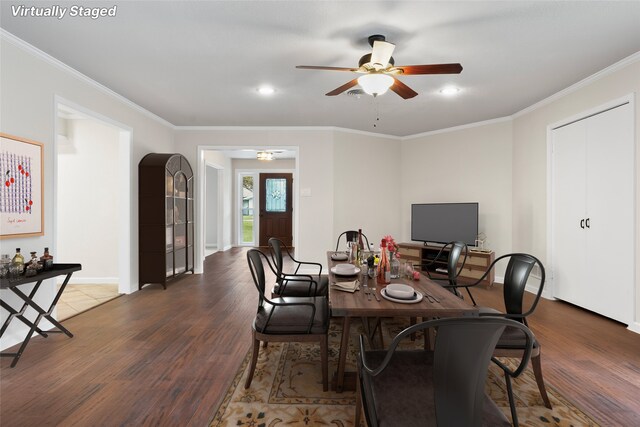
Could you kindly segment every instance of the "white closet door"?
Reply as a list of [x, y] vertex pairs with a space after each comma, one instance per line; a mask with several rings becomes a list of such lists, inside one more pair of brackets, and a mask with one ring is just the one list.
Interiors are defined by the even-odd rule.
[[586, 128], [585, 122], [581, 121], [560, 128], [553, 131], [553, 168], [552, 172], [553, 186], [552, 212], [553, 224], [552, 234], [553, 244], [553, 255], [554, 297], [582, 306], [584, 298], [583, 289], [587, 279], [585, 270], [586, 256], [586, 233], [584, 228], [586, 188], [586, 146], [585, 142]]
[[628, 324], [633, 320], [634, 276], [634, 180], [633, 111], [628, 103], [584, 120], [586, 125], [587, 157], [587, 205], [586, 215], [589, 227], [586, 231], [589, 257], [587, 268], [589, 286], [584, 289], [586, 296], [584, 307], [614, 319]]

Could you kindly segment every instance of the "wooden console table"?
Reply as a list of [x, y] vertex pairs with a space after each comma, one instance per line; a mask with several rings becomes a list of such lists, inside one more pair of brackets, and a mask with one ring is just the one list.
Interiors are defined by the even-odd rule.
[[[473, 283], [483, 275], [495, 258], [495, 252], [484, 252], [469, 250], [469, 252], [464, 266], [458, 277], [459, 282], [465, 284]], [[441, 248], [438, 246], [427, 246], [417, 243], [401, 243], [398, 245], [401, 260], [409, 261], [417, 265], [424, 265], [430, 263], [434, 260]], [[446, 271], [448, 255], [448, 251], [441, 255], [441, 259], [431, 267], [429, 269], [429, 273], [434, 279], [442, 278], [446, 278], [446, 273], [440, 273], [437, 269], [444, 268]], [[493, 269], [481, 283], [489, 287], [493, 285], [495, 278], [496, 277]], [[462, 255], [460, 262], [461, 263], [464, 255]]]
[[[51, 315], [66, 286], [70, 279], [73, 272], [81, 270], [81, 264], [54, 264], [51, 270], [44, 271], [34, 276], [27, 277], [0, 279], [0, 289], [7, 289], [11, 291], [20, 298], [23, 302], [21, 309], [16, 310], [0, 298], [0, 305], [10, 313], [0, 330], [0, 338], [4, 334], [13, 318], [17, 318], [31, 328], [23, 341], [17, 352], [13, 353], [8, 352], [4, 353], [0, 353], [1, 357], [14, 357], [11, 366], [12, 368], [16, 365], [28, 343], [35, 332], [44, 337], [48, 337], [48, 333], [64, 333], [69, 337], [73, 337], [73, 334], [65, 328], [56, 320]], [[46, 311], [34, 301], [34, 297], [43, 281], [56, 276], [66, 275], [65, 279], [52, 302]], [[37, 326], [44, 317], [58, 329], [45, 332]], [[24, 316], [25, 312], [30, 306], [39, 314], [33, 323]], [[28, 295], [21, 291], [18, 287], [35, 282], [36, 284]]]

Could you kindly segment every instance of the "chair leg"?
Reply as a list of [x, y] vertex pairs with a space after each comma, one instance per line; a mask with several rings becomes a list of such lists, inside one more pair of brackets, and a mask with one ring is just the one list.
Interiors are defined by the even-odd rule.
[[513, 393], [511, 380], [509, 374], [505, 371], [505, 379], [510, 408], [512, 419], [512, 425], [515, 427], [519, 426]]
[[355, 417], [355, 427], [360, 427], [361, 425], [362, 413], [363, 408], [362, 407], [362, 401], [360, 385], [359, 371], [358, 374], [358, 378], [356, 384], [356, 394]]
[[540, 393], [544, 403], [545, 407], [552, 409], [552, 406], [545, 387], [541, 367], [541, 357], [539, 352], [538, 355], [531, 358], [531, 361], [534, 374]]
[[323, 390], [324, 392], [328, 391], [328, 335], [323, 335], [320, 340], [321, 358], [322, 372]]
[[[411, 317], [410, 318], [410, 326], [414, 326], [415, 325], [417, 321], [417, 317], [413, 316]], [[410, 337], [411, 341], [415, 341], [416, 337], [416, 333], [415, 332], [410, 335]]]
[[246, 380], [244, 388], [247, 389], [250, 387], [254, 373], [257, 362], [259, 351], [260, 345], [260, 341], [255, 338], [255, 331], [253, 334], [254, 339], [253, 340], [253, 348], [251, 364], [249, 373]]
[[472, 303], [473, 301], [473, 306], [477, 306], [477, 304], [470, 291], [468, 287], [466, 288], [465, 288], [468, 294], [471, 299]]
[[383, 335], [382, 326], [382, 319], [383, 318], [380, 317], [376, 318], [376, 326], [375, 326], [378, 330], [378, 334], [379, 336], [381, 349], [384, 349], [385, 347]]

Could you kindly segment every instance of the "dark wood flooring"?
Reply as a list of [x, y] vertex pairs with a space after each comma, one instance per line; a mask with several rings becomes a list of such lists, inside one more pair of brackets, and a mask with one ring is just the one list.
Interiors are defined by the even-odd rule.
[[[63, 322], [76, 335], [72, 340], [61, 334], [33, 339], [15, 368], [9, 368], [10, 358], [0, 358], [0, 423], [3, 427], [14, 426], [75, 425], [79, 426], [152, 425], [184, 425], [207, 426], [250, 346], [250, 329], [257, 298], [246, 263], [245, 250], [237, 248], [207, 257], [203, 275], [189, 275], [169, 285], [167, 291], [155, 285], [117, 299]], [[604, 425], [640, 425], [640, 335], [628, 331], [622, 325], [561, 302], [543, 300], [531, 320], [531, 326], [542, 344], [543, 370], [546, 381]], [[473, 295], [483, 304], [500, 307], [501, 289], [497, 286], [491, 289], [477, 289]]]

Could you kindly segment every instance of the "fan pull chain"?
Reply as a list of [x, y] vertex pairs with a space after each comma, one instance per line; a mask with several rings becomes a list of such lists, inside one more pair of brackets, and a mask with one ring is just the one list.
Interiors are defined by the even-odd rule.
[[374, 96], [374, 100], [375, 110], [376, 119], [373, 125], [374, 129], [375, 128], [377, 127], [377, 123], [380, 121], [379, 114], [379, 104], [377, 100], [377, 97]]

